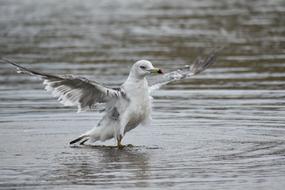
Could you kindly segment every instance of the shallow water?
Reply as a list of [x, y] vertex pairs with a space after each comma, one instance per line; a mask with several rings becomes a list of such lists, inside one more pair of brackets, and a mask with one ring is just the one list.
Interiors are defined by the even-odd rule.
[[209, 0], [149, 1], [138, 0], [134, 1], [80, 1], [30, 0], [0, 0], [0, 55], [8, 57], [28, 67], [47, 72], [61, 74], [70, 73], [87, 77], [112, 86], [119, 85], [126, 78], [130, 65], [138, 59], [148, 59], [166, 71], [188, 64], [198, 56], [205, 54], [214, 48], [225, 46], [216, 64], [206, 71], [190, 80], [173, 83], [154, 93], [154, 106], [152, 126], [137, 128], [125, 136], [124, 143], [135, 145], [122, 150], [112, 149], [113, 141], [107, 142], [100, 146], [69, 147], [68, 142], [97, 123], [102, 114], [91, 112], [76, 114], [76, 109], [61, 106], [43, 90], [39, 80], [23, 75], [18, 75], [10, 65], [0, 63], [0, 189], [91, 189], [95, 187], [107, 189], [154, 189], [158, 188], [187, 189], [283, 189], [285, 172], [285, 37], [285, 4], [283, 0], [260, 1], [245, 1], [235, 0], [213, 1]]

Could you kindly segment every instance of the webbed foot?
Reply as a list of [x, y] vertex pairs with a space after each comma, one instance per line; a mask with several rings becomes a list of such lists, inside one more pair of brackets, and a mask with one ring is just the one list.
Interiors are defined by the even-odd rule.
[[121, 144], [121, 142], [123, 137], [124, 136], [120, 135], [119, 136], [117, 139], [117, 146], [119, 150], [120, 148], [120, 150], [124, 148], [125, 146]]
[[127, 146], [120, 144], [117, 145], [118, 149], [120, 149], [121, 150], [125, 148]]

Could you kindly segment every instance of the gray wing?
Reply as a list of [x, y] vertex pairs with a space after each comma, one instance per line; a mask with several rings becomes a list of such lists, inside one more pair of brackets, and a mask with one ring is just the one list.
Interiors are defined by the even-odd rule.
[[101, 103], [105, 103], [112, 100], [122, 96], [123, 93], [120, 88], [114, 89], [106, 87], [94, 81], [90, 81], [84, 78], [75, 77], [71, 76], [59, 76], [47, 74], [40, 72], [33, 71], [29, 69], [23, 67], [7, 59], [1, 59], [13, 65], [17, 68], [17, 72], [31, 75], [39, 77], [43, 80], [43, 83], [47, 91], [52, 93], [53, 96], [57, 98], [63, 105], [68, 106], [78, 106], [78, 112], [84, 111], [91, 108], [96, 106], [96, 104]]
[[180, 80], [187, 79], [195, 75], [200, 73], [206, 69], [210, 66], [215, 62], [217, 56], [216, 52], [211, 52], [207, 57], [203, 58], [198, 57], [193, 63], [193, 64], [189, 66], [187, 64], [185, 67], [177, 69], [177, 70], [166, 73], [163, 75], [159, 75], [154, 77], [149, 80], [150, 92], [160, 88], [162, 86], [167, 84], [171, 82]]

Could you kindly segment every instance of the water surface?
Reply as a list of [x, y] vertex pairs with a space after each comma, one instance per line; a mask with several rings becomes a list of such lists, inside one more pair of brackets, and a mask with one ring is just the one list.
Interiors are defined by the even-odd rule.
[[[110, 86], [118, 86], [124, 81], [133, 62], [140, 59], [150, 59], [154, 65], [167, 71], [191, 63], [197, 56], [206, 54], [214, 48], [225, 46], [214, 66], [190, 80], [170, 84], [154, 94], [153, 125], [146, 127], [139, 127], [127, 134], [123, 143], [135, 145], [121, 151], [107, 146], [70, 147], [67, 143], [78, 135], [94, 126], [103, 114], [92, 112], [77, 114], [75, 108], [64, 107], [43, 90], [39, 80], [23, 75], [18, 75], [10, 65], [0, 63], [0, 189], [7, 189], [107, 189], [192, 189], [283, 189], [285, 185], [285, 91], [284, 87], [285, 71], [285, 19], [285, 4], [283, 0], [257, 1], [224, 0], [220, 1], [203, 0], [153, 1], [96, 1], [87, 0], [83, 1], [29, 0], [0, 0], [0, 55], [8, 57], [25, 66], [50, 73], [79, 75], [101, 82]], [[103, 145], [113, 145], [114, 141], [108, 141]]]

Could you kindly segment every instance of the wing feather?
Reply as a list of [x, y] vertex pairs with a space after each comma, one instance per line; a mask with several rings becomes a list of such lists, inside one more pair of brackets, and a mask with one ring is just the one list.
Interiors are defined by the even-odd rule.
[[7, 59], [1, 59], [13, 65], [17, 68], [17, 72], [31, 75], [39, 77], [43, 80], [43, 84], [46, 90], [51, 93], [54, 97], [59, 98], [57, 100], [65, 106], [78, 106], [78, 112], [84, 111], [91, 108], [96, 106], [96, 104], [101, 103], [105, 103], [116, 98], [120, 97], [123, 93], [120, 88], [114, 89], [106, 87], [98, 83], [93, 81], [89, 81], [88, 79], [80, 77], [68, 76], [58, 76], [44, 73], [31, 70], [17, 64]]
[[150, 85], [150, 92], [152, 92], [157, 89], [158, 89], [162, 86], [174, 81], [177, 81], [190, 78], [191, 77], [200, 73], [206, 69], [214, 63], [215, 63], [217, 55], [215, 50], [215, 52], [210, 53], [208, 56], [203, 59], [199, 57], [194, 61], [192, 65], [188, 66], [188, 65], [182, 68], [177, 69], [173, 71], [166, 73], [163, 76], [159, 75], [154, 78], [150, 79], [149, 83]]

